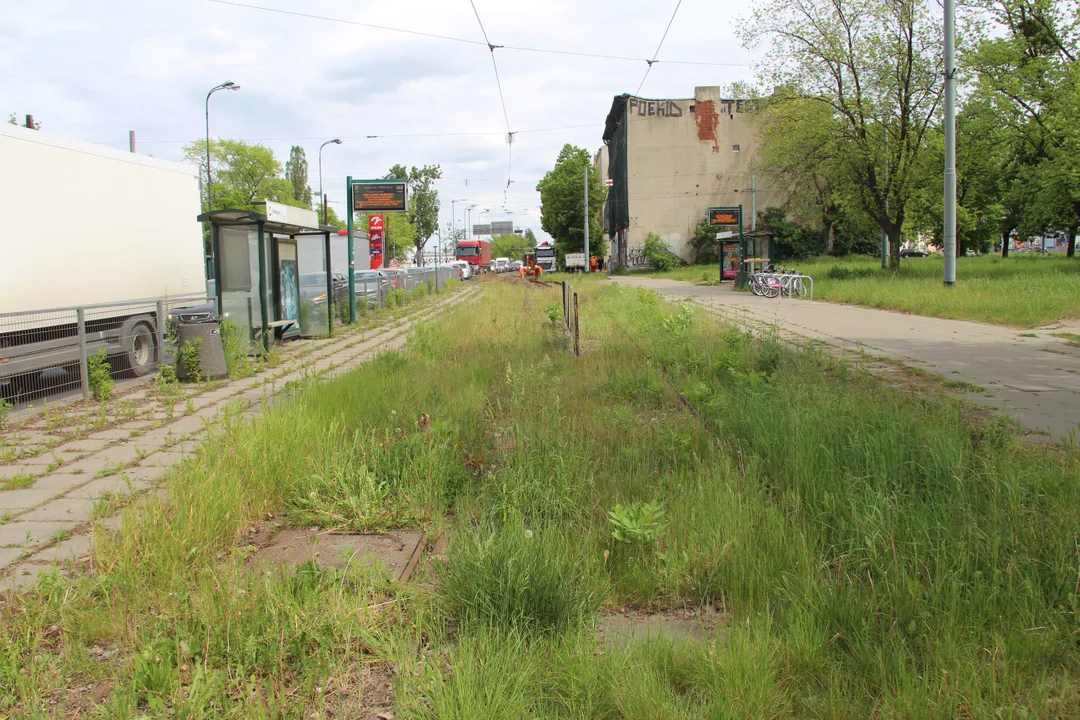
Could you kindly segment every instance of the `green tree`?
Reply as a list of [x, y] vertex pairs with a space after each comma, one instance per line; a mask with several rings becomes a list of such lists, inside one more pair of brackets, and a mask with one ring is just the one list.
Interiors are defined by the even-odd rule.
[[535, 248], [537, 244], [537, 240], [533, 231], [531, 228], [527, 228], [524, 232], [524, 239], [525, 243], [528, 248]]
[[546, 173], [535, 188], [541, 193], [541, 223], [543, 230], [552, 236], [557, 251], [561, 257], [569, 252], [582, 252], [584, 248], [584, 193], [583, 180], [588, 167], [590, 254], [602, 257], [606, 251], [606, 246], [600, 214], [604, 205], [607, 189], [601, 183], [598, 171], [593, 167], [589, 153], [584, 149], [566, 143], [560, 152], [554, 168]]
[[[393, 259], [404, 262], [414, 249], [416, 233], [415, 229], [405, 213], [392, 212], [384, 214], [384, 257], [386, 261]], [[362, 213], [357, 216], [356, 227], [362, 232], [367, 233], [369, 228], [369, 213]]]
[[976, 95], [990, 104], [999, 125], [1007, 131], [1013, 156], [1007, 167], [1008, 182], [1004, 199], [1005, 207], [1017, 210], [1010, 222], [1023, 237], [1052, 230], [1065, 230], [1069, 237], [1068, 256], [1074, 256], [1076, 235], [1080, 220], [1080, 145], [1077, 141], [1076, 111], [1080, 109], [1080, 74], [1077, 69], [1080, 17], [1076, 0], [985, 0], [983, 8], [998, 26], [964, 58], [978, 78]]
[[815, 116], [821, 121], [807, 124], [789, 123], [784, 126], [791, 143], [816, 152], [824, 123], [835, 144], [829, 169], [830, 193], [872, 218], [891, 240], [890, 267], [899, 268], [899, 249], [908, 201], [926, 177], [918, 171], [918, 161], [934, 129], [940, 105], [943, 72], [941, 22], [931, 11], [927, 0], [768, 0], [755, 10], [752, 20], [739, 28], [744, 46], [753, 48], [766, 38], [770, 43], [759, 83], [776, 89], [769, 104], [818, 102], [826, 109]]
[[[237, 140], [217, 139], [210, 142], [210, 155], [213, 172], [212, 185], [213, 209], [237, 208], [248, 209], [265, 200], [296, 206], [304, 206], [293, 197], [293, 188], [290, 182], [282, 176], [282, 166], [270, 148]], [[187, 161], [199, 165], [204, 176], [206, 172], [206, 140], [199, 140], [184, 147], [184, 156]], [[203, 203], [205, 208], [207, 187], [203, 188]]]
[[409, 186], [408, 211], [408, 221], [412, 228], [411, 241], [414, 247], [417, 258], [422, 258], [423, 249], [438, 228], [438, 220], [441, 204], [434, 183], [441, 178], [441, 170], [439, 165], [427, 165], [406, 170], [405, 166], [396, 163], [390, 170], [386, 177], [396, 179], [406, 180]]
[[285, 174], [291, 185], [293, 199], [305, 207], [311, 208], [312, 198], [311, 188], [308, 184], [308, 164], [304, 149], [300, 146], [293, 146], [290, 151], [289, 159], [286, 164]]
[[522, 254], [527, 250], [535, 249], [535, 238], [531, 245], [525, 237], [511, 233], [494, 236], [491, 240], [491, 254], [493, 258], [498, 257], [508, 257], [512, 260], [517, 259], [521, 259]]

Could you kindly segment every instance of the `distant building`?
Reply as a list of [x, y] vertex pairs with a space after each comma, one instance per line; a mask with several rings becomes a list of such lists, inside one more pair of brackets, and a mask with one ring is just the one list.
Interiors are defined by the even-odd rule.
[[658, 233], [686, 262], [694, 261], [694, 248], [688, 244], [709, 207], [743, 205], [744, 226], [750, 228], [752, 203], [760, 211], [783, 202], [786, 195], [756, 175], [754, 202], [751, 197], [751, 164], [756, 148], [756, 136], [747, 114], [753, 101], [720, 98], [718, 87], [696, 87], [693, 99], [643, 99], [626, 94], [615, 97], [606, 121], [603, 146], [594, 158], [594, 165], [610, 183], [604, 219], [605, 231], [618, 249], [620, 263], [633, 265], [648, 232]]

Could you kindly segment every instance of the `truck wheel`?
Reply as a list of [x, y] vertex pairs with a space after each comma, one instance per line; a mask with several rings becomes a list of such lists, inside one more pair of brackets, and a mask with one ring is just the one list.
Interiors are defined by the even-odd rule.
[[151, 325], [146, 322], [137, 322], [129, 332], [125, 332], [123, 338], [124, 353], [122, 357], [128, 371], [136, 377], [141, 377], [151, 373], [156, 369], [156, 339]]

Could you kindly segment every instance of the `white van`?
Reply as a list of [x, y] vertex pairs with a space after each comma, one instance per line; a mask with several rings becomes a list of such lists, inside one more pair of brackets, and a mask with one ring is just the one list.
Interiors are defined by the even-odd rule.
[[509, 271], [509, 266], [510, 262], [509, 258], [505, 257], [495, 258], [493, 265], [495, 272], [500, 273]]

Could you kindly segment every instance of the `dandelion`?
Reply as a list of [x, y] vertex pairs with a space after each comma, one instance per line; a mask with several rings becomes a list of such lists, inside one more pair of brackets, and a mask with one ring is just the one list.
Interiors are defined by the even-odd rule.
[[525, 531], [525, 537], [527, 538], [531, 538], [533, 537], [533, 533], [531, 530], [527, 529]]
[[310, 498], [314, 499], [317, 495], [318, 494], [314, 491], [311, 491], [309, 494], [309, 498]]

